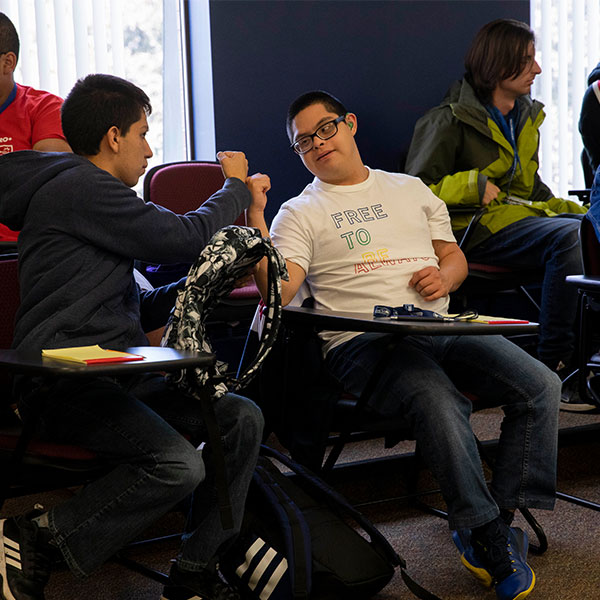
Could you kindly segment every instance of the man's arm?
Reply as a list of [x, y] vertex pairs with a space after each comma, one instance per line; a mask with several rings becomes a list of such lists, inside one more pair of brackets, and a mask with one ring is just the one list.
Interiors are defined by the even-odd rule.
[[34, 144], [32, 149], [37, 151], [48, 152], [72, 152], [71, 148], [65, 140], [56, 138], [50, 138], [46, 139], [43, 139]]
[[31, 111], [32, 139], [32, 149], [37, 151], [50, 152], [71, 152], [71, 148], [66, 141], [62, 131], [61, 118], [61, 108], [63, 101], [58, 96], [40, 91], [38, 94], [43, 94], [40, 100]]
[[418, 177], [439, 197], [450, 206], [478, 206], [488, 203], [494, 199], [495, 185], [488, 186], [488, 178], [476, 169], [461, 171], [457, 170], [456, 161], [462, 141], [462, 129], [454, 122], [449, 108], [445, 107], [428, 113], [417, 122], [408, 153], [405, 169], [408, 174]]
[[[144, 203], [134, 191], [102, 169], [91, 169], [83, 163], [79, 168], [81, 174], [79, 187], [61, 199], [57, 204], [74, 204], [76, 210], [71, 210], [69, 226], [73, 235], [92, 244], [144, 262], [157, 263], [193, 262], [217, 230], [232, 223], [250, 205], [251, 195], [244, 181], [247, 176], [247, 162], [243, 153], [226, 152], [219, 155], [226, 180], [223, 187], [203, 202], [198, 197], [198, 209], [179, 215], [152, 203]], [[94, 202], [81, 202], [79, 198], [92, 197]], [[40, 211], [44, 204], [39, 201]]]
[[[246, 213], [248, 226], [255, 227], [259, 229], [263, 237], [270, 238], [269, 232], [264, 217], [264, 211], [267, 201], [267, 193], [270, 188], [270, 181], [268, 176], [259, 173], [247, 178], [246, 183], [252, 195], [252, 202]], [[286, 264], [289, 276], [289, 281], [282, 281], [282, 305], [285, 306], [293, 299], [304, 280], [306, 276], [304, 269], [292, 261], [286, 260]], [[256, 284], [263, 299], [267, 297], [268, 264], [266, 257], [255, 266], [254, 277]]]
[[463, 253], [455, 242], [449, 242], [441, 240], [433, 240], [432, 242], [435, 253], [439, 261], [439, 268], [433, 267], [427, 267], [415, 273], [409, 282], [409, 286], [414, 288], [422, 296], [425, 301], [432, 301], [447, 296], [458, 288], [468, 274], [467, 262]]

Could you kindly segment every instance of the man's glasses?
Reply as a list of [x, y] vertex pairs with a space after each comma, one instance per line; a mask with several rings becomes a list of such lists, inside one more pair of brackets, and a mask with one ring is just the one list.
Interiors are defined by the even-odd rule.
[[314, 145], [314, 137], [317, 137], [322, 140], [326, 140], [335, 136], [338, 131], [338, 124], [345, 119], [346, 115], [341, 115], [339, 117], [320, 126], [313, 134], [304, 136], [295, 141], [290, 147], [298, 154], [301, 155], [306, 153], [312, 149]]

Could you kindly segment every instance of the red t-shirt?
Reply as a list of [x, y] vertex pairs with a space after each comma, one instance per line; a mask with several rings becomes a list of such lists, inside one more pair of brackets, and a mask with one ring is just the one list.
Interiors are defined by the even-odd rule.
[[[63, 100], [59, 97], [47, 92], [16, 84], [17, 89], [15, 99], [0, 112], [0, 155], [21, 150], [30, 150], [38, 141], [46, 139], [60, 139], [65, 140], [61, 126], [60, 110]], [[15, 241], [19, 234], [0, 224], [0, 240], [9, 241]]]

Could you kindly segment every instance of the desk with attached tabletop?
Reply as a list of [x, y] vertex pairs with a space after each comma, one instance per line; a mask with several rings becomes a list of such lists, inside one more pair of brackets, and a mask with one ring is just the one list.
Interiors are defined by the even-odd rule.
[[63, 360], [54, 359], [42, 356], [40, 351], [0, 350], [0, 368], [8, 369], [12, 374], [22, 374], [42, 376], [78, 377], [127, 375], [155, 371], [169, 372], [197, 367], [206, 367], [212, 365], [215, 359], [214, 354], [183, 351], [165, 347], [148, 346], [127, 348], [127, 352], [143, 356], [143, 360], [136, 360], [120, 362], [107, 362], [89, 365]]
[[[314, 426], [301, 420], [306, 417], [300, 407], [305, 401], [291, 373], [306, 371], [300, 375], [301, 381], [312, 386], [310, 396], [318, 397], [325, 389], [327, 398], [333, 398], [340, 395], [329, 391], [331, 387], [331, 377], [322, 363], [320, 343], [315, 336], [317, 331], [343, 331], [388, 333], [401, 337], [419, 335], [437, 336], [454, 335], [486, 335], [534, 333], [538, 330], [538, 323], [521, 323], [493, 324], [458, 321], [431, 321], [412, 318], [404, 319], [376, 318], [367, 313], [341, 312], [301, 307], [284, 307], [281, 321], [286, 329], [280, 371], [272, 374], [280, 383], [286, 402], [277, 402], [273, 409], [273, 419], [282, 424], [281, 431], [289, 433], [288, 439], [293, 440], [296, 434], [298, 441], [298, 456], [306, 456], [309, 467], [331, 469], [342, 446], [335, 446], [324, 465], [317, 465], [325, 451], [321, 441], [323, 432], [314, 433]], [[315, 417], [315, 421], [332, 419], [337, 421], [342, 409], [346, 413], [359, 412], [364, 402], [353, 399], [332, 400], [335, 406], [333, 415], [323, 413], [322, 417]], [[385, 366], [385, 361], [381, 361], [366, 386], [362, 395], [363, 399], [370, 395]], [[322, 409], [317, 405], [328, 403], [324, 399], [309, 403], [305, 412]]]
[[376, 318], [366, 313], [340, 312], [300, 307], [288, 307], [283, 308], [283, 322], [290, 326], [310, 326], [320, 330], [394, 333], [402, 336], [413, 335], [428, 335], [432, 336], [445, 335], [515, 335], [529, 333], [536, 333], [539, 327], [537, 323], [482, 323], [466, 321], [448, 321], [420, 320], [416, 318], [397, 319], [393, 318]]
[[[216, 359], [212, 353], [176, 350], [170, 347], [127, 347], [127, 352], [144, 356], [143, 360], [138, 360], [112, 363], [108, 362], [89, 365], [44, 357], [37, 351], [0, 350], [0, 369], [8, 370], [13, 375], [20, 374], [51, 379], [58, 377], [74, 378], [112, 376], [126, 376], [149, 372], [169, 372], [185, 370], [191, 378], [196, 367], [210, 367]], [[106, 468], [91, 452], [77, 446], [32, 440], [35, 423], [29, 420], [22, 428], [19, 424], [0, 425], [0, 455], [6, 456], [2, 461], [5, 465], [0, 490], [0, 507], [8, 495], [9, 488], [15, 481], [26, 452], [32, 453], [32, 465], [38, 473], [52, 465], [61, 467], [53, 474], [55, 487], [71, 486], [84, 483], [87, 477], [100, 476]], [[169, 580], [166, 575], [120, 554], [114, 559], [124, 566], [163, 584]], [[29, 493], [39, 492], [43, 485], [36, 475], [36, 485]], [[21, 493], [27, 493], [27, 488], [21, 483]]]
[[[212, 354], [176, 350], [172, 348], [154, 347], [128, 347], [127, 352], [143, 356], [143, 360], [119, 362], [108, 362], [90, 365], [70, 361], [53, 359], [42, 356], [40, 351], [0, 350], [0, 370], [6, 370], [13, 375], [25, 375], [50, 380], [60, 377], [78, 378], [112, 376], [127, 376], [147, 372], [170, 372], [184, 370], [192, 377], [195, 367], [208, 367], [214, 363], [216, 357]], [[19, 423], [0, 423], [0, 452], [4, 454], [10, 453], [9, 468], [16, 470], [24, 456], [32, 437], [36, 419], [27, 421], [22, 427]], [[5, 477], [0, 488], [0, 508], [5, 497], [10, 477]], [[91, 456], [90, 452], [77, 450], [77, 454], [87, 459]], [[39, 454], [47, 447], [41, 444]]]

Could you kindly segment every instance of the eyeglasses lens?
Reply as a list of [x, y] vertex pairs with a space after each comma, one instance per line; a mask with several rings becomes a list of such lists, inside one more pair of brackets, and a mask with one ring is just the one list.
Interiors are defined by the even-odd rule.
[[[331, 139], [337, 132], [338, 126], [336, 121], [332, 121], [325, 124], [316, 131], [314, 135], [323, 140]], [[299, 154], [304, 154], [313, 148], [314, 142], [314, 136], [307, 136], [298, 140], [293, 146], [294, 151]]]

